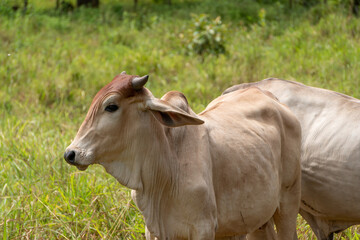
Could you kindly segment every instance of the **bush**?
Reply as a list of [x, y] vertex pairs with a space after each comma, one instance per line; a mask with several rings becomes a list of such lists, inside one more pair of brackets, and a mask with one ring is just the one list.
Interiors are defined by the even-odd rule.
[[199, 55], [210, 54], [218, 55], [226, 52], [225, 47], [224, 34], [226, 30], [226, 25], [222, 24], [221, 19], [219, 16], [213, 20], [210, 20], [208, 16], [204, 14], [198, 15], [193, 15], [193, 29], [189, 30], [189, 37], [187, 46], [189, 53], [195, 53]]

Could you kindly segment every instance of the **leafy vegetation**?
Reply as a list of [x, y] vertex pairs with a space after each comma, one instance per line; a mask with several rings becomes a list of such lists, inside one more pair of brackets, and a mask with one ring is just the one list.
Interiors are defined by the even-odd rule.
[[224, 47], [225, 42], [223, 36], [226, 30], [226, 26], [222, 24], [220, 16], [211, 21], [206, 14], [201, 14], [199, 15], [192, 15], [193, 19], [194, 25], [189, 32], [190, 36], [189, 44], [187, 46], [190, 53], [195, 53], [200, 55], [211, 54], [217, 55], [220, 54], [225, 53], [225, 45]]
[[[207, 0], [172, 1], [172, 5], [141, 0], [135, 13], [131, 1], [103, 0], [99, 9], [80, 8], [69, 12], [54, 10], [55, 1], [31, 0], [27, 12], [13, 11], [7, 0], [2, 0], [0, 5], [0, 235], [5, 239], [142, 239], [144, 231], [142, 217], [130, 199], [129, 190], [121, 186], [99, 166], [92, 166], [85, 172], [80, 172], [65, 163], [62, 156], [65, 148], [74, 136], [85, 115], [95, 93], [121, 71], [140, 75], [151, 74], [147, 86], [158, 98], [170, 89], [184, 92], [195, 112], [199, 112], [213, 99], [229, 86], [243, 82], [256, 81], [269, 77], [276, 77], [302, 82], [311, 85], [335, 90], [360, 98], [360, 19], [352, 16], [347, 6], [338, 1], [328, 1], [327, 5], [316, 2], [310, 6], [296, 5], [289, 10], [287, 1], [256, 0], [229, 0], [225, 1]], [[223, 34], [226, 54], [200, 56], [186, 54], [187, 50], [184, 39], [189, 31], [195, 31], [191, 14], [207, 14], [211, 20], [220, 16], [227, 29]], [[308, 225], [299, 217], [298, 231], [300, 239], [315, 239]], [[338, 235], [336, 239], [359, 239], [358, 228], [354, 227]]]

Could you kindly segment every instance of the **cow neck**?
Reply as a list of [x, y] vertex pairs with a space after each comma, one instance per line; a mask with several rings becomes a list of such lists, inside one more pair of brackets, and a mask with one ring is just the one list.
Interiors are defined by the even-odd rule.
[[171, 144], [171, 140], [167, 134], [168, 128], [161, 125], [156, 121], [153, 125], [152, 137], [146, 136], [139, 141], [140, 146], [143, 146], [146, 151], [136, 157], [142, 158], [142, 165], [140, 175], [142, 186], [140, 189], [136, 189], [134, 200], [144, 216], [146, 223], [151, 232], [152, 232], [159, 236], [164, 236], [166, 229], [163, 222], [166, 217], [162, 215], [168, 211], [168, 203], [177, 195], [178, 189], [178, 165], [176, 157], [172, 150]]
[[[136, 191], [133, 197], [137, 205], [144, 216], [146, 224], [151, 233], [152, 233], [160, 239], [172, 239], [176, 236], [169, 235], [168, 216], [170, 211], [174, 210], [179, 202], [178, 201], [180, 192], [182, 192], [184, 187], [183, 182], [187, 183], [187, 179], [182, 179], [186, 174], [182, 173], [181, 161], [185, 159], [181, 159], [188, 156], [187, 148], [190, 140], [195, 136], [200, 136], [204, 129], [202, 126], [184, 126], [174, 128], [162, 127], [160, 138], [162, 142], [160, 145], [155, 145], [154, 149], [155, 155], [151, 162], [151, 163], [156, 162], [155, 167], [162, 170], [166, 169], [166, 175], [163, 171], [158, 172], [159, 176], [143, 183], [152, 182], [151, 186], [146, 187], [145, 184], [142, 191]], [[195, 141], [191, 141], [191, 145], [196, 148], [197, 142]], [[142, 168], [148, 172], [149, 167]], [[163, 155], [156, 154], [161, 151]]]
[[176, 157], [172, 153], [169, 138], [166, 133], [168, 129], [162, 125], [155, 119], [151, 118], [150, 123], [146, 128], [140, 128], [135, 132], [124, 133], [127, 139], [131, 139], [126, 146], [125, 150], [118, 156], [116, 161], [101, 164], [105, 167], [107, 172], [117, 179], [119, 183], [131, 189], [135, 190], [134, 201], [144, 216], [146, 223], [150, 230], [158, 235], [164, 236], [165, 232], [164, 224], [160, 221], [163, 219], [162, 213], [166, 212], [166, 208], [170, 200], [177, 192], [177, 165]]

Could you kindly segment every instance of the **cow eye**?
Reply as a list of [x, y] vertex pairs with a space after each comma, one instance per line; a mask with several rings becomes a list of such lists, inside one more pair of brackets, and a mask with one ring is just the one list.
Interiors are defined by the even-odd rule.
[[108, 105], [105, 109], [105, 111], [111, 112], [115, 112], [118, 108], [118, 106], [116, 105]]

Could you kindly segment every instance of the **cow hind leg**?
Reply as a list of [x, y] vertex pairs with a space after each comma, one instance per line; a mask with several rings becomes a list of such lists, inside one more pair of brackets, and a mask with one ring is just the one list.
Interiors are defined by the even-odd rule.
[[283, 191], [279, 207], [277, 209], [273, 217], [276, 226], [277, 234], [279, 240], [285, 240], [294, 239], [294, 236], [296, 236], [296, 225], [297, 217], [299, 209], [300, 202], [301, 182], [299, 177], [292, 186], [288, 188]]

